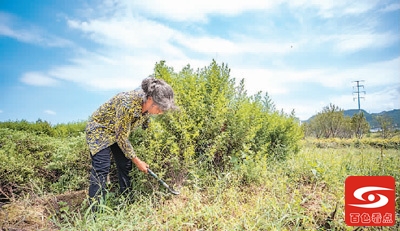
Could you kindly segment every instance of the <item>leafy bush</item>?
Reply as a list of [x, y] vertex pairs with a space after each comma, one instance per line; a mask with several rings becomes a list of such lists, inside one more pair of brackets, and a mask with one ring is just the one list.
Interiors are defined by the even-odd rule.
[[81, 136], [81, 135], [85, 130], [86, 125], [86, 121], [81, 121], [83, 122], [73, 122], [65, 124], [58, 124], [54, 126], [53, 127], [53, 136], [56, 137], [63, 137], [61, 138], [70, 137], [74, 137]]
[[46, 135], [54, 137], [63, 137], [80, 136], [83, 131], [85, 130], [86, 122], [73, 122], [65, 124], [59, 124], [52, 126], [49, 122], [39, 119], [35, 122], [29, 122], [25, 120], [17, 121], [12, 121], [0, 122], [0, 128], [6, 128], [18, 131], [27, 131], [39, 135]]
[[56, 138], [45, 135], [38, 135], [33, 132], [22, 131], [0, 128], [0, 193], [0, 197], [12, 197], [16, 194], [34, 190], [36, 193], [51, 192], [62, 192], [68, 190], [73, 190], [80, 189], [87, 184], [87, 177], [90, 164], [89, 159], [88, 152], [83, 135], [77, 137], [67, 138]]
[[137, 145], [137, 154], [149, 163], [161, 174], [168, 173], [167, 177], [178, 174], [187, 175], [194, 169], [199, 169], [218, 171], [227, 170], [249, 158], [266, 156], [270, 160], [284, 160], [289, 155], [298, 151], [298, 142], [303, 136], [298, 122], [293, 115], [287, 115], [281, 112], [275, 111], [270, 99], [267, 94], [262, 98], [261, 93], [251, 96], [247, 95], [243, 80], [237, 84], [234, 78], [230, 78], [230, 70], [225, 64], [219, 65], [214, 61], [208, 66], [195, 71], [188, 65], [178, 73], [174, 72], [173, 68], [166, 66], [165, 61], [157, 63], [154, 70], [156, 78], [162, 78], [171, 85], [175, 92], [177, 104], [181, 107], [179, 111], [164, 114], [153, 119], [147, 132], [135, 131], [130, 140]]
[[28, 131], [39, 135], [40, 134], [51, 135], [53, 134], [53, 130], [51, 125], [47, 121], [43, 121], [39, 118], [36, 122], [32, 123], [25, 120], [17, 121], [13, 121], [1, 122], [0, 124], [0, 128], [8, 128], [13, 130], [22, 131]]

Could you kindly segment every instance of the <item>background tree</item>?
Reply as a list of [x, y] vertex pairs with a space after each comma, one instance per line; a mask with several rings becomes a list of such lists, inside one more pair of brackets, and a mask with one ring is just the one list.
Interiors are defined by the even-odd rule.
[[349, 138], [353, 137], [354, 133], [353, 129], [352, 128], [352, 118], [348, 116], [343, 115], [343, 123], [342, 123], [337, 137], [342, 138]]
[[310, 124], [311, 133], [318, 138], [322, 137], [327, 138], [332, 138], [337, 137], [343, 132], [343, 128], [345, 125], [345, 119], [344, 114], [342, 109], [335, 105], [331, 103], [331, 104], [323, 108], [324, 109], [311, 119]]
[[358, 139], [360, 139], [364, 136], [363, 135], [369, 132], [370, 126], [366, 119], [363, 112], [361, 112], [353, 115], [351, 119], [351, 127], [355, 135]]
[[344, 115], [344, 111], [334, 104], [331, 104], [325, 107], [324, 107], [322, 111], [312, 118], [307, 124], [303, 125], [303, 129], [307, 136], [313, 136], [319, 138], [350, 138], [355, 135], [360, 138], [369, 131], [369, 125], [364, 115], [362, 114], [356, 114], [351, 117]]
[[392, 126], [392, 122], [390, 118], [386, 116], [382, 115], [374, 117], [374, 118], [378, 123], [379, 125], [382, 138], [386, 138], [385, 139], [390, 137], [390, 134]]

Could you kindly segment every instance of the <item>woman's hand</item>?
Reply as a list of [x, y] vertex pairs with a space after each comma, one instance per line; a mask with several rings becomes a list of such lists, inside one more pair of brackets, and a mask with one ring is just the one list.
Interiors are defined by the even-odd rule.
[[139, 170], [147, 174], [148, 173], [147, 169], [149, 168], [149, 165], [143, 161], [142, 161], [137, 157], [136, 157], [132, 159], [133, 162]]

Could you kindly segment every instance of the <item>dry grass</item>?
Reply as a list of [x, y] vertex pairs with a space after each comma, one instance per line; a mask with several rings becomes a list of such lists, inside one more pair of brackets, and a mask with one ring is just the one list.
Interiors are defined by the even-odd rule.
[[[379, 148], [370, 148], [358, 149], [351, 147], [330, 149], [305, 146], [299, 154], [283, 162], [271, 163], [260, 162], [255, 166], [251, 165], [252, 172], [245, 168], [205, 179], [193, 180], [180, 188], [181, 195], [177, 196], [162, 193], [162, 188], [156, 187], [152, 193], [145, 195], [136, 195], [135, 200], [128, 202], [114, 196], [105, 205], [105, 212], [96, 215], [96, 220], [92, 219], [86, 205], [81, 205], [86, 197], [86, 191], [71, 192], [53, 196], [35, 197], [28, 197], [3, 206], [0, 210], [0, 228], [8, 230], [200, 230], [352, 230], [356, 227], [347, 227], [344, 222], [344, 181], [348, 175], [392, 175], [398, 180], [400, 176], [400, 159], [398, 150], [384, 150], [383, 156]], [[370, 230], [396, 230], [398, 227], [370, 228]], [[397, 180], [396, 194], [399, 198], [399, 184]], [[256, 179], [251, 183], [242, 179]], [[192, 182], [202, 182], [199, 187]], [[397, 210], [399, 205], [397, 200]]]
[[50, 218], [56, 214], [60, 213], [67, 205], [72, 211], [81, 208], [82, 203], [87, 194], [86, 191], [77, 191], [75, 192], [69, 192], [58, 195], [49, 195], [41, 197], [32, 195], [4, 205], [0, 209], [0, 226], [2, 230], [54, 230], [59, 230], [59, 228], [52, 223]]

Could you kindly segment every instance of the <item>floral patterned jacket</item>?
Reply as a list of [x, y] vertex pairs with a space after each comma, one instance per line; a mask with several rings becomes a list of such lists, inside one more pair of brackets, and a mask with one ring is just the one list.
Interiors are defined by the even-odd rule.
[[144, 93], [140, 90], [133, 90], [135, 91], [123, 92], [118, 94], [102, 105], [93, 113], [88, 122], [86, 128], [86, 138], [90, 152], [93, 155], [115, 143], [119, 146], [124, 153], [126, 157], [131, 159], [137, 156], [129, 140], [129, 137], [131, 130], [140, 126], [147, 127], [149, 119], [148, 115], [142, 115], [142, 97]]

